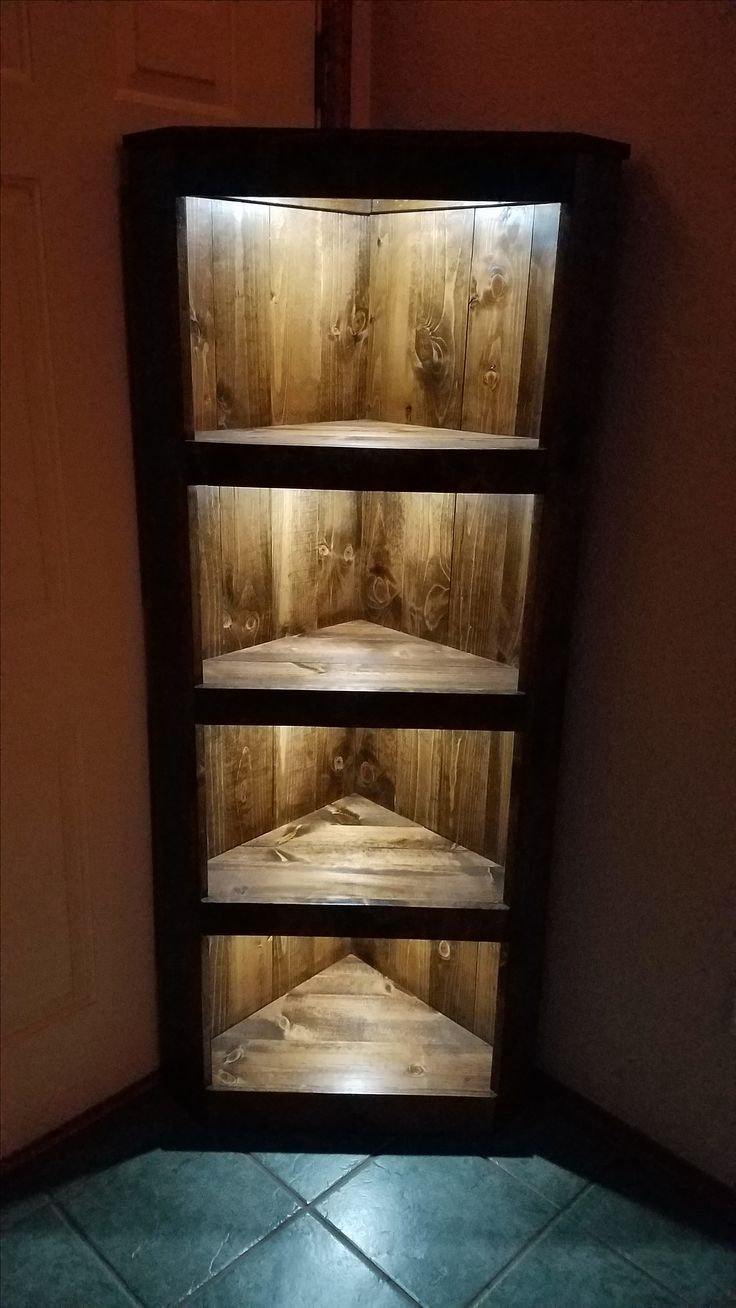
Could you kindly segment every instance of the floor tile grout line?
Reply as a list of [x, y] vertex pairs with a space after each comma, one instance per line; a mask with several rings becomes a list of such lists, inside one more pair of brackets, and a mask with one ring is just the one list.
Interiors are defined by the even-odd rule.
[[422, 1308], [420, 1301], [407, 1290], [348, 1237], [316, 1208], [310, 1213], [327, 1230], [329, 1234], [345, 1247], [350, 1252], [357, 1256], [359, 1260], [371, 1270], [378, 1275], [379, 1279], [388, 1284], [395, 1289], [411, 1304], [418, 1308]]
[[196, 1297], [213, 1283], [219, 1280], [228, 1273], [238, 1264], [246, 1259], [250, 1253], [264, 1244], [273, 1236], [295, 1222], [304, 1212], [304, 1208], [299, 1208], [248, 1246], [216, 1272], [210, 1274], [198, 1285], [177, 1301], [176, 1308], [183, 1308], [187, 1305], [194, 1304], [196, 1308]]
[[507, 1169], [492, 1156], [484, 1156], [491, 1164], [496, 1166], [508, 1177], [522, 1185], [532, 1193], [550, 1203], [557, 1209], [565, 1211], [576, 1202], [580, 1194], [585, 1192], [589, 1186], [596, 1183], [591, 1181], [584, 1182], [581, 1189], [562, 1205], [542, 1189]]
[[281, 1187], [286, 1190], [288, 1194], [296, 1200], [301, 1208], [308, 1206], [308, 1202], [299, 1193], [295, 1188], [285, 1181], [279, 1176], [265, 1163], [255, 1154], [249, 1154], [250, 1159], [268, 1176], [271, 1181], [275, 1181]]
[[303, 1206], [310, 1207], [338, 1189], [345, 1183], [366, 1167], [377, 1156], [371, 1155], [366, 1157], [352, 1169], [323, 1190], [310, 1201], [305, 1198], [289, 1183], [285, 1181], [266, 1163], [256, 1155], [250, 1155], [271, 1177], [275, 1179], [291, 1193], [295, 1195]]
[[677, 1290], [658, 1278], [638, 1263], [627, 1253], [610, 1243], [604, 1238], [589, 1228], [583, 1227], [585, 1234], [637, 1271], [659, 1289], [665, 1290], [669, 1294], [680, 1300], [685, 1308], [694, 1308], [693, 1301], [685, 1297]]
[[49, 1203], [52, 1209], [68, 1229], [74, 1233], [92, 1253], [97, 1261], [101, 1263], [110, 1274], [116, 1283], [124, 1292], [128, 1296], [130, 1303], [136, 1305], [136, 1308], [148, 1308], [145, 1302], [133, 1290], [119, 1272], [91, 1240], [66, 1209], [60, 1199], [49, 1193]]
[[562, 1219], [566, 1214], [567, 1208], [555, 1212], [547, 1222], [533, 1234], [476, 1294], [472, 1299], [465, 1304], [463, 1308], [474, 1308], [490, 1290], [494, 1289], [523, 1259]]
[[342, 1245], [383, 1282], [388, 1284], [400, 1294], [414, 1308], [421, 1308], [419, 1302], [388, 1275], [381, 1267], [376, 1264], [316, 1210], [311, 1210], [309, 1205], [304, 1204], [295, 1212], [290, 1214], [280, 1223], [212, 1275], [177, 1302], [176, 1308], [185, 1308], [189, 1305], [196, 1307], [196, 1296], [213, 1283], [227, 1274], [238, 1264], [245, 1261], [252, 1252], [266, 1243], [288, 1226], [294, 1224], [297, 1219], [305, 1215], [310, 1215], [326, 1229], [329, 1235]]

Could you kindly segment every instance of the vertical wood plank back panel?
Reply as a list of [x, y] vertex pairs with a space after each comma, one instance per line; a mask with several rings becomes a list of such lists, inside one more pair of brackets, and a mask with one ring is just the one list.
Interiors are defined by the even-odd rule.
[[272, 727], [212, 726], [202, 729], [203, 764], [205, 780], [208, 855], [212, 857], [267, 831], [273, 826], [274, 752]]
[[447, 643], [465, 651], [517, 666], [519, 661], [522, 623], [531, 537], [533, 496], [458, 494], [456, 503]]
[[321, 346], [320, 384], [318, 394], [318, 420], [347, 420], [364, 415], [366, 402], [368, 358], [370, 341], [369, 299], [370, 245], [369, 220], [367, 216], [340, 213], [324, 216], [324, 241], [322, 253], [323, 296], [319, 314]]
[[476, 991], [479, 950], [484, 946], [472, 941], [459, 941], [435, 940], [427, 943], [429, 952], [429, 974], [428, 1001], [431, 1006], [444, 1013], [469, 1030], [474, 1030], [476, 1006]]
[[270, 238], [271, 418], [272, 423], [294, 423], [353, 418], [364, 407], [368, 326], [368, 257], [366, 216], [273, 206], [269, 207]]
[[405, 497], [399, 493], [387, 492], [376, 492], [362, 494], [361, 534], [362, 578], [362, 591], [365, 619], [398, 630], [402, 629], [404, 512]]
[[318, 626], [318, 599], [319, 492], [280, 489], [271, 493], [273, 582], [273, 637], [277, 638], [289, 634], [303, 633]]
[[514, 434], [527, 297], [534, 206], [511, 206], [476, 210], [466, 354], [461, 425], [464, 429], [505, 435]]
[[494, 1043], [494, 1033], [498, 1003], [499, 981], [499, 970], [503, 956], [502, 951], [505, 947], [493, 942], [482, 942], [478, 944], [475, 989], [475, 1003], [472, 1028], [475, 1033], [490, 1043]]
[[534, 206], [534, 213], [529, 282], [520, 373], [515, 435], [538, 439], [539, 433], [548, 348], [560, 213], [560, 206], [555, 204]]
[[208, 962], [208, 978], [210, 1039], [274, 999], [273, 956], [272, 938], [264, 936], [241, 937], [209, 937]]
[[193, 605], [195, 614], [199, 619], [199, 637], [202, 658], [216, 657], [229, 649], [224, 640], [223, 587], [223, 565], [221, 543], [220, 508], [220, 487], [198, 486], [190, 492], [190, 517]]
[[315, 496], [317, 500], [316, 581], [316, 626], [325, 626], [362, 617], [361, 576], [362, 557], [361, 526], [361, 496], [358, 492], [342, 491], [303, 492], [299, 493]]
[[271, 304], [271, 288], [269, 274], [269, 209], [265, 206], [232, 201], [212, 201], [213, 235], [215, 329], [216, 336], [218, 428], [265, 426], [271, 422], [270, 380], [271, 376], [271, 338], [268, 327]]
[[473, 222], [473, 210], [455, 210], [376, 215], [372, 216], [371, 271], [371, 304], [372, 334], [369, 367], [367, 416], [374, 419], [459, 428], [462, 424], [462, 392]]
[[376, 730], [361, 728], [355, 730], [355, 790], [376, 803], [395, 811], [396, 769], [397, 730], [390, 728]]
[[222, 615], [222, 648], [225, 653], [270, 640], [273, 634], [271, 494], [266, 488], [221, 487], [220, 492], [221, 605]]
[[413, 635], [443, 643], [448, 641], [448, 621], [455, 507], [455, 495], [437, 494], [403, 494], [403, 539], [401, 554], [403, 564], [401, 629]]
[[186, 242], [192, 384], [192, 409], [191, 422], [193, 430], [212, 429], [217, 427], [216, 364], [216, 343], [214, 309], [212, 207], [210, 199], [187, 198], [185, 206], [187, 238]]
[[371, 621], [442, 643], [447, 643], [455, 509], [455, 495], [438, 493], [369, 492], [362, 495], [362, 591], [364, 616]]

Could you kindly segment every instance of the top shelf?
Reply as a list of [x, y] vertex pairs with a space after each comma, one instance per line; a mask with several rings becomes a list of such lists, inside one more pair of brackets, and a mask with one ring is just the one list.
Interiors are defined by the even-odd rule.
[[186, 445], [187, 473], [189, 484], [304, 487], [324, 489], [507, 492], [512, 493], [536, 493], [544, 487], [545, 452], [531, 439], [367, 420], [356, 420], [199, 432]]

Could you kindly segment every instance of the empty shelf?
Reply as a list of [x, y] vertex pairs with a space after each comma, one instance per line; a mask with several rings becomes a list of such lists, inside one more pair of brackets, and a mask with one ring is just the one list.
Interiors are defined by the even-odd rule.
[[490, 1084], [492, 1049], [486, 1042], [408, 993], [351, 953], [215, 1038], [212, 1044], [212, 1085], [217, 1090], [304, 1092], [352, 1094], [491, 1096]]
[[367, 420], [354, 420], [282, 425], [249, 429], [228, 429], [196, 432], [195, 439], [200, 442], [261, 446], [265, 445], [354, 449], [413, 450], [534, 450], [539, 446], [535, 439], [492, 435], [478, 432]]
[[486, 909], [502, 906], [503, 874], [500, 866], [450, 840], [355, 793], [208, 860], [208, 898], [218, 902], [365, 905]]
[[245, 429], [200, 431], [184, 445], [189, 484], [264, 486], [374, 490], [447, 491], [517, 493], [538, 493], [545, 485], [546, 453], [534, 439], [366, 420], [310, 423]]
[[289, 636], [203, 661], [203, 682], [206, 687], [257, 690], [307, 690], [352, 692], [417, 692], [474, 694], [515, 694], [518, 683], [518, 669], [365, 621], [351, 621], [319, 629], [309, 634]]

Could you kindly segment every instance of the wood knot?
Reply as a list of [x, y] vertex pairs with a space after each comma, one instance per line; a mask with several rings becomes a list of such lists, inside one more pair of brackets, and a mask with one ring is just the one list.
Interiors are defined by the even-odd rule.
[[415, 353], [419, 368], [423, 373], [438, 374], [444, 370], [447, 351], [446, 344], [439, 336], [435, 335], [429, 326], [422, 324], [415, 329]]
[[354, 558], [354, 548], [351, 544], [347, 544], [343, 552], [343, 557], [345, 561], [349, 563], [353, 562]]
[[488, 283], [483, 296], [484, 301], [489, 301], [497, 302], [503, 298], [506, 293], [508, 284], [506, 276], [504, 272], [500, 267], [494, 266], [490, 271]]
[[363, 785], [367, 787], [371, 787], [375, 784], [378, 775], [376, 767], [368, 761], [364, 761], [360, 764], [359, 773], [360, 780]]
[[341, 772], [344, 768], [345, 765], [343, 756], [338, 754], [333, 758], [332, 765], [333, 771], [337, 772]]
[[320, 558], [324, 558], [328, 557], [331, 551], [328, 545], [324, 542], [320, 542], [317, 548], [317, 553]]
[[254, 632], [259, 627], [259, 620], [258, 616], [254, 614], [250, 614], [245, 621], [245, 629], [250, 632]]
[[426, 1070], [424, 1066], [418, 1063], [413, 1063], [409, 1065], [408, 1072], [413, 1076], [421, 1076], [425, 1075]]
[[440, 941], [438, 950], [440, 957], [444, 960], [449, 960], [451, 956], [451, 949], [450, 945], [446, 940]]
[[499, 383], [499, 374], [496, 365], [492, 365], [483, 375], [483, 385], [487, 387], [492, 391], [495, 391]]
[[291, 1024], [288, 1018], [283, 1013], [278, 1020], [278, 1024], [281, 1029], [286, 1032], [290, 1029]]

